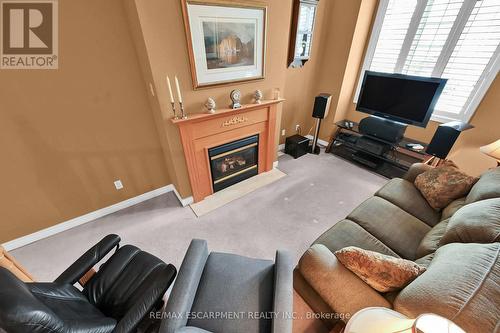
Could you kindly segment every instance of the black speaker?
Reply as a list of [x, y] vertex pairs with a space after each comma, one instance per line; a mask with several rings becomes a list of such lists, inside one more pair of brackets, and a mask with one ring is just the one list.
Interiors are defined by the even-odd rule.
[[435, 156], [442, 159], [445, 159], [449, 153], [461, 132], [474, 127], [470, 125], [459, 121], [455, 121], [439, 125], [431, 141], [426, 150], [427, 154]]
[[399, 142], [403, 138], [407, 125], [389, 120], [373, 116], [371, 116], [361, 120], [359, 124], [359, 132], [363, 134], [367, 135], [386, 141], [393, 143]]
[[323, 93], [323, 94], [318, 95], [315, 99], [315, 100], [312, 117], [320, 119], [323, 119], [327, 117], [330, 107], [332, 95]]

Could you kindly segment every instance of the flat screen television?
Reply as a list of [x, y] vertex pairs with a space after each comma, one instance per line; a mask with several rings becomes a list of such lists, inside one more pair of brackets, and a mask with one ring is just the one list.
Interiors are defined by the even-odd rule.
[[366, 71], [363, 80], [356, 108], [359, 111], [394, 121], [421, 127], [426, 127], [434, 109], [436, 103], [447, 81], [446, 79], [383, 73], [370, 71]]

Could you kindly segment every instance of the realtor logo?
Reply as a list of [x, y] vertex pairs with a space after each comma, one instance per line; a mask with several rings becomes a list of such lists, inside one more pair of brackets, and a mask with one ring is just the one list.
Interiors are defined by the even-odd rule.
[[36, 1], [20, 0], [15, 1], [11, 0], [0, 0], [1, 38], [0, 69], [58, 69], [58, 31], [57, 0]]

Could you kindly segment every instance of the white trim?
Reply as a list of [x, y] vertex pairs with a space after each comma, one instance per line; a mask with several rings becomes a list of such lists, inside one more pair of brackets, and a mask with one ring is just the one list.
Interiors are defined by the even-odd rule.
[[194, 200], [190, 197], [182, 199], [179, 195], [174, 185], [172, 184], [156, 189], [126, 200], [117, 203], [69, 220], [41, 230], [33, 233], [10, 241], [1, 245], [8, 251], [24, 246], [31, 243], [51, 236], [70, 229], [95, 220], [102, 217], [129, 207], [164, 194], [173, 191], [183, 206], [186, 206]]
[[426, 7], [428, 2], [427, 0], [418, 0], [413, 14], [403, 43], [394, 69], [394, 73], [401, 73], [403, 70], [410, 51], [411, 46], [414, 40]]
[[441, 53], [439, 56], [431, 76], [436, 77], [441, 77], [446, 67], [457, 44], [459, 39], [462, 34], [466, 24], [475, 6], [476, 2], [474, 1], [464, 1], [463, 5], [462, 5], [448, 36]]
[[463, 121], [468, 123], [476, 111], [476, 110], [495, 79], [500, 69], [500, 44], [496, 50], [487, 66], [478, 80], [476, 86], [474, 90], [471, 94], [462, 111], [461, 117]]
[[279, 164], [279, 160], [278, 162], [277, 160], [273, 162], [273, 169], [277, 168]]
[[194, 202], [194, 200], [192, 196], [186, 197], [187, 198], [182, 198], [178, 192], [173, 184], [170, 184], [172, 185], [168, 185], [172, 188], [171, 191], [173, 191], [176, 196], [183, 207], [185, 207], [189, 205]]
[[284, 151], [285, 149], [285, 144], [280, 144], [278, 147], [278, 151]]
[[[329, 144], [329, 142], [323, 140], [318, 138], [318, 140], [317, 141], [320, 146], [327, 147]], [[311, 135], [306, 135], [305, 137], [311, 140], [312, 140], [315, 138]]]

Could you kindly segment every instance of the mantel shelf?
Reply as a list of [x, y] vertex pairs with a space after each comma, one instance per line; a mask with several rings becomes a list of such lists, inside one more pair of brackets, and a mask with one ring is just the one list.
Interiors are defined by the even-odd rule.
[[245, 104], [240, 107], [242, 108], [234, 109], [229, 108], [223, 109], [218, 109], [214, 114], [206, 113], [198, 113], [189, 115], [187, 119], [178, 119], [170, 118], [171, 122], [175, 124], [180, 125], [191, 122], [196, 122], [229, 115], [234, 114], [238, 114], [243, 112], [247, 112], [253, 110], [267, 107], [272, 105], [281, 103], [285, 101], [284, 99], [279, 99], [275, 100], [269, 100], [263, 101], [259, 104]]

